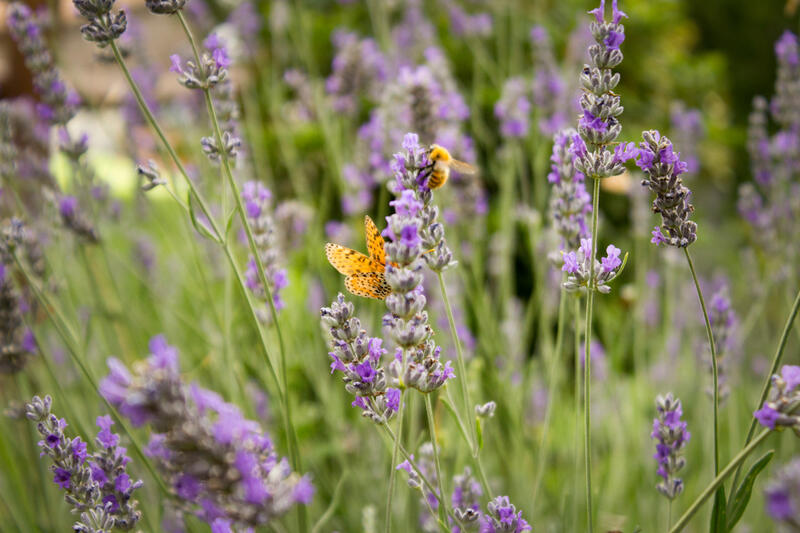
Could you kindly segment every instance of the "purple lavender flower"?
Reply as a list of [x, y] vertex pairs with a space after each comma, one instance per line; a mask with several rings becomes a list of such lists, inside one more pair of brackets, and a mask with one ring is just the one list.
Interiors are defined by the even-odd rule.
[[86, 18], [88, 22], [81, 27], [81, 32], [85, 40], [95, 43], [100, 48], [105, 48], [108, 44], [117, 39], [124, 33], [127, 27], [127, 20], [125, 11], [112, 12], [115, 0], [73, 0], [74, 5], [82, 17]]
[[675, 475], [685, 466], [685, 459], [680, 455], [680, 451], [685, 447], [691, 436], [687, 429], [687, 423], [681, 420], [682, 414], [682, 408], [680, 400], [673, 397], [670, 392], [665, 396], [658, 396], [656, 400], [658, 415], [654, 420], [651, 438], [657, 440], [655, 458], [659, 464], [657, 474], [664, 479], [657, 486], [658, 491], [671, 500], [675, 499], [684, 489], [683, 480]]
[[[246, 213], [252, 228], [261, 263], [265, 273], [276, 310], [281, 310], [285, 305], [281, 297], [281, 290], [288, 285], [288, 278], [286, 270], [280, 267], [281, 251], [278, 246], [279, 237], [272, 210], [272, 192], [259, 182], [249, 181], [243, 185], [241, 194]], [[261, 282], [255, 258], [251, 256], [247, 264], [246, 277], [246, 284], [256, 297], [263, 301], [267, 301], [267, 294]], [[258, 316], [263, 322], [268, 322], [273, 319], [266, 310], [262, 310]]]
[[765, 502], [767, 514], [778, 524], [778, 531], [788, 533], [798, 531], [798, 525], [797, 518], [800, 513], [800, 458], [796, 458], [779, 469], [775, 475], [765, 487]]
[[525, 519], [522, 518], [522, 511], [517, 511], [516, 507], [510, 503], [508, 496], [498, 496], [487, 504], [487, 511], [483, 516], [480, 528], [480, 533], [496, 533], [507, 532], [520, 533], [524, 531], [530, 531], [532, 528]]
[[[548, 176], [548, 180], [553, 186], [553, 190], [550, 200], [550, 212], [556, 231], [561, 238], [559, 250], [574, 250], [578, 248], [581, 240], [589, 237], [589, 230], [586, 223], [586, 217], [591, 211], [591, 198], [586, 189], [583, 175], [575, 169], [574, 163], [576, 156], [573, 146], [574, 138], [581, 142], [575, 130], [568, 129], [557, 132], [554, 136], [553, 152], [551, 156], [551, 170]], [[560, 256], [556, 254], [551, 254], [551, 258], [557, 265], [560, 261]], [[577, 268], [577, 263], [573, 262], [567, 271], [575, 272]], [[571, 259], [576, 259], [573, 251]]]
[[111, 417], [97, 417], [102, 429], [96, 440], [101, 450], [89, 456], [86, 443], [78, 437], [71, 439], [63, 432], [67, 425], [64, 419], [60, 419], [51, 413], [52, 400], [48, 395], [43, 399], [35, 395], [31, 402], [26, 405], [26, 417], [37, 423], [37, 430], [44, 438], [38, 443], [43, 455], [47, 455], [52, 461], [53, 480], [65, 493], [65, 500], [73, 507], [73, 511], [81, 514], [81, 521], [76, 522], [72, 528], [76, 531], [98, 531], [89, 527], [88, 523], [104, 523], [106, 532], [113, 528], [127, 531], [133, 529], [141, 518], [141, 513], [137, 510], [138, 502], [133, 497], [133, 492], [142, 486], [142, 480], [132, 481], [125, 470], [130, 460], [124, 448], [118, 446], [119, 437], [110, 432]]
[[333, 103], [334, 109], [341, 112], [352, 113], [357, 110], [358, 99], [366, 95], [374, 100], [380, 99], [380, 90], [387, 77], [387, 64], [386, 59], [373, 39], [359, 39], [356, 34], [340, 30], [333, 33], [332, 41], [336, 50], [332, 65], [332, 74], [326, 79], [326, 91], [334, 98]]
[[67, 87], [54, 63], [53, 58], [45, 42], [39, 16], [34, 13], [24, 4], [16, 2], [10, 5], [8, 13], [8, 25], [10, 33], [19, 48], [27, 66], [33, 76], [34, 86], [42, 101], [38, 108], [39, 113], [42, 118], [54, 125], [65, 125], [75, 114], [79, 99], [76, 93]]
[[570, 107], [566, 84], [556, 62], [549, 36], [545, 28], [541, 26], [534, 26], [531, 30], [530, 34], [534, 52], [534, 70], [532, 86], [533, 103], [537, 110], [543, 115], [538, 124], [540, 131], [545, 135], [553, 135], [566, 126], [568, 113], [572, 111]]
[[470, 468], [465, 466], [462, 474], [453, 477], [453, 490], [451, 500], [451, 506], [458, 526], [453, 529], [453, 533], [459, 533], [470, 530], [474, 524], [478, 521], [481, 515], [480, 506], [480, 502], [483, 495], [483, 491], [480, 484], [474, 477]]
[[563, 257], [564, 263], [562, 270], [568, 274], [567, 280], [563, 284], [564, 289], [570, 292], [596, 290], [603, 294], [608, 294], [611, 289], [608, 284], [620, 274], [624, 265], [627, 255], [624, 259], [620, 259], [621, 250], [613, 245], [609, 245], [606, 250], [607, 255], [599, 260], [591, 258], [591, 239], [581, 239], [581, 245], [577, 251], [566, 252]]
[[703, 125], [701, 112], [697, 109], [687, 109], [683, 102], [675, 102], [672, 106], [670, 114], [671, 126], [673, 133], [673, 137], [678, 145], [684, 148], [682, 155], [687, 165], [687, 172], [692, 173], [698, 172], [700, 168], [700, 161], [697, 152], [697, 147], [705, 134]]
[[[709, 302], [709, 317], [715, 342], [717, 361], [719, 396], [720, 400], [724, 400], [730, 392], [728, 369], [736, 345], [737, 319], [730, 300], [727, 284], [723, 283], [712, 295]], [[708, 371], [712, 370], [708, 361]]]
[[680, 154], [673, 151], [673, 145], [667, 137], [662, 137], [657, 130], [643, 132], [643, 142], [641, 143], [636, 164], [645, 172], [645, 178], [641, 184], [656, 194], [653, 204], [653, 211], [662, 215], [662, 225], [653, 232], [652, 242], [657, 245], [663, 243], [678, 247], [686, 247], [696, 240], [697, 224], [688, 219], [694, 209], [690, 202], [691, 191], [683, 185], [680, 175], [688, 170], [686, 163], [680, 160]]
[[772, 376], [772, 385], [767, 399], [759, 410], [754, 412], [754, 416], [761, 425], [773, 430], [779, 427], [792, 427], [796, 432], [800, 431], [800, 416], [795, 413], [800, 403], [800, 367], [791, 365], [783, 365], [780, 375], [776, 374]]
[[460, 37], [485, 37], [491, 35], [493, 24], [492, 16], [488, 13], [483, 13], [469, 14], [455, 0], [446, 0], [444, 3], [449, 13], [449, 18], [453, 34]]
[[338, 371], [342, 373], [345, 389], [357, 398], [352, 405], [362, 410], [362, 415], [378, 423], [382, 423], [392, 418], [399, 409], [401, 400], [400, 389], [388, 387], [386, 371], [380, 362], [387, 351], [382, 347], [382, 339], [368, 336], [357, 317], [353, 316], [354, 306], [340, 293], [331, 306], [320, 310], [323, 324], [330, 328], [332, 351], [328, 353], [332, 360], [331, 373]]
[[597, 179], [618, 175], [624, 170], [624, 162], [633, 155], [626, 149], [617, 151], [612, 155], [608, 147], [615, 142], [622, 130], [618, 118], [623, 112], [619, 96], [613, 91], [619, 82], [619, 73], [613, 73], [612, 69], [620, 64], [623, 58], [619, 46], [624, 39], [624, 28], [620, 23], [623, 13], [617, 9], [617, 0], [612, 1], [612, 22], [605, 22], [604, 0], [600, 6], [589, 12], [595, 15], [595, 21], [591, 23], [590, 29], [595, 42], [589, 48], [590, 65], [585, 65], [580, 77], [583, 92], [580, 98], [581, 116], [578, 125], [578, 132], [586, 147], [576, 151], [577, 158], [575, 162], [576, 168], [585, 175]]
[[[101, 394], [136, 424], [149, 423], [154, 431], [146, 449], [186, 508], [210, 524], [219, 519], [227, 520], [239, 527], [257, 527], [288, 511], [293, 505], [307, 501], [306, 490], [295, 492], [302, 478], [291, 470], [287, 461], [278, 457], [271, 440], [256, 422], [245, 419], [238, 407], [227, 403], [218, 395], [197, 385], [188, 385], [180, 378], [177, 350], [166, 343], [162, 336], [151, 340], [151, 353], [145, 364], [137, 365], [133, 375], [117, 362], [109, 361], [112, 373], [101, 381]], [[126, 485], [125, 480], [114, 479], [115, 488]]]
[[500, 121], [500, 131], [502, 136], [508, 138], [523, 138], [527, 136], [529, 128], [529, 116], [531, 109], [531, 103], [528, 96], [529, 90], [528, 83], [523, 77], [514, 77], [507, 80], [503, 86], [500, 100], [495, 105], [494, 114]]

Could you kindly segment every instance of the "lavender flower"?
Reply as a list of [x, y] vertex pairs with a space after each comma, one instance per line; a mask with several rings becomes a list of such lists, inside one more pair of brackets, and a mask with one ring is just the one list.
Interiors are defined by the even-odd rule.
[[678, 145], [684, 147], [683, 158], [687, 165], [687, 172], [692, 173], [698, 172], [700, 168], [700, 161], [697, 152], [697, 147], [704, 136], [704, 131], [701, 112], [697, 109], [687, 109], [683, 102], [678, 101], [673, 103], [670, 114], [671, 128], [674, 133], [673, 137]]
[[73, 531], [98, 533], [116, 528], [127, 531], [134, 529], [142, 514], [137, 509], [138, 503], [133, 497], [133, 492], [142, 486], [142, 480], [132, 481], [125, 470], [130, 461], [125, 449], [119, 446], [119, 437], [110, 431], [111, 422], [110, 417], [98, 417], [98, 426], [102, 427], [95, 440], [100, 450], [89, 456], [87, 444], [78, 437], [71, 439], [65, 435], [66, 421], [51, 413], [52, 400], [48, 395], [43, 400], [35, 395], [31, 402], [26, 405], [26, 416], [37, 424], [37, 430], [43, 439], [38, 443], [43, 455], [47, 455], [53, 462], [51, 469], [54, 475], [53, 481], [65, 492], [65, 499], [73, 508], [74, 512], [81, 513], [81, 520], [73, 526]]
[[780, 375], [776, 374], [772, 376], [772, 385], [767, 399], [759, 410], [755, 411], [754, 415], [760, 424], [770, 429], [774, 430], [780, 427], [791, 427], [800, 437], [800, 415], [796, 414], [797, 409], [800, 405], [800, 366], [783, 365]]
[[186, 0], [146, 0], [145, 5], [149, 11], [155, 14], [167, 14], [165, 15], [173, 14], [181, 10], [186, 3]]
[[65, 195], [58, 200], [58, 210], [64, 227], [71, 231], [75, 236], [84, 241], [93, 244], [99, 242], [99, 237], [93, 226], [82, 213], [77, 198], [73, 196]]
[[144, 453], [154, 459], [184, 509], [195, 514], [213, 526], [217, 520], [227, 521], [238, 527], [257, 527], [288, 511], [294, 504], [308, 504], [313, 491], [308, 480], [291, 471], [287, 461], [278, 457], [271, 440], [256, 422], [247, 420], [236, 406], [223, 401], [219, 395], [196, 384], [188, 385], [181, 380], [177, 349], [167, 344], [162, 335], [150, 340], [151, 354], [145, 363], [137, 365], [133, 374], [118, 360], [111, 358], [108, 362], [111, 373], [100, 383], [101, 394], [136, 426], [149, 424], [154, 431]]
[[469, 14], [454, 0], [446, 0], [444, 4], [448, 10], [451, 29], [454, 35], [461, 37], [485, 37], [490, 35], [492, 31], [493, 21], [490, 13], [481, 13]]
[[144, 180], [140, 188], [144, 191], [149, 191], [160, 185], [166, 185], [166, 180], [161, 177], [159, 170], [154, 160], [148, 160], [147, 166], [141, 165], [136, 166], [137, 174]]
[[709, 316], [716, 348], [718, 376], [719, 396], [720, 400], [724, 400], [730, 392], [728, 368], [732, 351], [735, 345], [735, 338], [737, 322], [736, 314], [732, 307], [727, 286], [723, 285], [712, 294], [709, 304]]
[[777, 523], [778, 531], [782, 533], [797, 533], [800, 529], [800, 521], [798, 517], [800, 513], [800, 458], [795, 458], [780, 469], [765, 487], [765, 502], [767, 514]]
[[357, 397], [351, 405], [362, 409], [362, 415], [371, 419], [376, 423], [384, 423], [395, 415], [400, 406], [401, 396], [400, 389], [387, 387], [386, 371], [381, 360], [386, 353], [380, 338], [369, 337], [357, 317], [353, 316], [354, 306], [340, 293], [331, 306], [320, 310], [323, 324], [330, 328], [332, 350], [329, 354], [332, 359], [331, 373], [338, 371], [342, 372], [346, 390]]
[[785, 31], [775, 45], [775, 52], [778, 62], [778, 68], [775, 86], [775, 94], [770, 106], [773, 117], [783, 128], [800, 126], [800, 49], [797, 36], [789, 31]]
[[510, 503], [508, 496], [498, 496], [487, 504], [487, 512], [484, 514], [480, 529], [480, 533], [494, 533], [507, 532], [520, 533], [524, 531], [529, 531], [533, 528], [522, 517], [522, 511], [517, 511], [515, 506]]
[[229, 75], [227, 69], [230, 65], [230, 61], [224, 48], [218, 48], [212, 52], [204, 51], [201, 56], [199, 64], [191, 59], [184, 61], [176, 53], [170, 56], [171, 65], [169, 71], [179, 75], [177, 82], [189, 89], [200, 89], [205, 90], [212, 89]]
[[36, 343], [31, 331], [25, 328], [23, 324], [20, 296], [13, 283], [10, 269], [4, 263], [0, 263], [0, 344], [0, 374], [9, 374], [16, 373], [23, 369], [28, 359], [36, 350]]
[[483, 495], [483, 491], [480, 484], [474, 477], [470, 468], [465, 466], [462, 474], [453, 477], [453, 490], [451, 500], [451, 505], [457, 524], [453, 529], [453, 533], [460, 533], [474, 528], [478, 521], [481, 515], [480, 506], [480, 501]]
[[76, 93], [67, 87], [54, 63], [53, 58], [44, 40], [42, 22], [26, 5], [16, 2], [10, 5], [8, 13], [8, 26], [12, 37], [17, 44], [28, 68], [33, 76], [34, 86], [41, 99], [42, 103], [37, 106], [37, 110], [40, 116], [52, 124], [65, 125], [75, 114], [79, 99]]
[[541, 26], [534, 26], [531, 30], [530, 35], [534, 52], [534, 71], [532, 83], [533, 102], [538, 112], [543, 115], [539, 122], [539, 130], [545, 135], [552, 135], [566, 126], [569, 104], [566, 84], [557, 64], [553, 53], [552, 44], [545, 28]]
[[421, 503], [424, 509], [421, 513], [419, 519], [419, 530], [428, 533], [434, 533], [439, 530], [437, 512], [439, 508], [439, 495], [429, 490], [422, 480], [420, 474], [426, 478], [433, 487], [438, 487], [438, 481], [434, 463], [433, 446], [429, 441], [420, 445], [418, 456], [416, 460], [412, 453], [411, 458], [414, 464], [407, 460], [398, 465], [395, 469], [405, 471], [408, 475], [407, 482], [410, 488], [419, 490], [421, 494]]
[[[554, 137], [553, 152], [551, 156], [551, 171], [548, 175], [548, 180], [553, 186], [553, 190], [550, 200], [550, 211], [556, 231], [561, 238], [560, 250], [574, 250], [578, 248], [582, 239], [587, 239], [591, 236], [586, 221], [586, 217], [591, 211], [591, 197], [586, 189], [583, 174], [575, 170], [575, 160], [576, 156], [573, 149], [573, 143], [577, 133], [573, 129], [560, 130]], [[562, 261], [560, 254], [552, 258], [560, 265]]]
[[528, 82], [523, 77], [512, 77], [507, 80], [503, 86], [500, 100], [495, 105], [494, 114], [500, 121], [500, 132], [503, 137], [510, 138], [523, 138], [527, 136], [529, 128], [529, 116], [531, 109], [531, 103], [528, 96], [529, 90]]
[[404, 151], [395, 155], [393, 166], [395, 180], [391, 188], [397, 199], [389, 203], [394, 207], [394, 213], [387, 218], [387, 228], [383, 231], [390, 241], [386, 245], [386, 280], [392, 292], [384, 299], [389, 313], [384, 316], [383, 323], [389, 330], [389, 334], [401, 349], [399, 359], [390, 366], [391, 373], [401, 386], [407, 386], [429, 393], [443, 386], [454, 374], [449, 361], [443, 366], [440, 360], [440, 349], [432, 339], [433, 331], [428, 323], [428, 316], [425, 310], [426, 300], [422, 286], [422, 256], [431, 270], [440, 272], [452, 264], [452, 253], [445, 242], [443, 225], [437, 222], [438, 208], [432, 204], [433, 193], [424, 184], [427, 177], [427, 151], [420, 146], [416, 134], [407, 134], [403, 144]]
[[[620, 274], [627, 259], [627, 254], [621, 259], [621, 250], [613, 245], [609, 245], [606, 250], [607, 255], [599, 261], [591, 258], [591, 239], [581, 239], [581, 245], [577, 251], [572, 251], [563, 255], [563, 262], [562, 271], [567, 273], [567, 279], [563, 284], [564, 289], [570, 292], [594, 290], [607, 295], [611, 289], [608, 284]], [[594, 272], [594, 286], [590, 286], [592, 279], [592, 268]]]
[[387, 68], [386, 59], [373, 39], [359, 39], [356, 34], [339, 30], [332, 35], [332, 41], [336, 51], [332, 65], [332, 73], [326, 80], [326, 90], [333, 98], [333, 108], [339, 112], [354, 113], [357, 109], [358, 99], [367, 96], [374, 100], [380, 97], [380, 88], [386, 79], [387, 75]]
[[682, 414], [682, 407], [679, 399], [674, 398], [669, 392], [666, 396], [658, 396], [656, 400], [658, 415], [654, 420], [651, 438], [657, 440], [655, 458], [659, 464], [657, 474], [664, 479], [657, 486], [658, 491], [671, 500], [675, 499], [684, 489], [683, 480], [675, 475], [685, 466], [685, 459], [679, 454], [691, 437], [686, 422], [681, 420]]
[[671, 141], [666, 137], [662, 137], [657, 130], [642, 132], [644, 142], [641, 143], [636, 164], [644, 171], [645, 177], [641, 184], [656, 194], [653, 204], [653, 211], [662, 215], [662, 225], [653, 229], [651, 242], [657, 245], [666, 244], [677, 247], [686, 247], [696, 240], [697, 224], [688, 218], [695, 209], [690, 202], [691, 191], [683, 185], [680, 175], [688, 170], [686, 163], [680, 160], [680, 153], [674, 153]]
[[[247, 216], [251, 225], [260, 261], [263, 266], [275, 307], [277, 311], [282, 310], [285, 305], [281, 297], [281, 290], [288, 285], [287, 271], [280, 266], [281, 251], [278, 246], [279, 237], [272, 213], [272, 196], [271, 191], [259, 182], [249, 181], [244, 184], [241, 194]], [[246, 274], [246, 285], [260, 300], [267, 301], [267, 295], [261, 282], [255, 258], [251, 256], [248, 262]], [[273, 318], [268, 314], [260, 313], [259, 318], [266, 323]]]
[[573, 148], [577, 157], [575, 163], [576, 169], [589, 177], [596, 179], [617, 175], [623, 172], [625, 161], [633, 157], [634, 152], [630, 144], [621, 143], [612, 151], [606, 148], [616, 141], [621, 131], [621, 125], [618, 118], [623, 112], [619, 95], [613, 92], [620, 78], [612, 69], [621, 63], [623, 56], [620, 50], [620, 45], [624, 39], [624, 28], [620, 21], [626, 15], [617, 9], [617, 0], [612, 1], [612, 22], [605, 22], [604, 5], [606, 0], [601, 0], [601, 6], [589, 12], [596, 16], [590, 28], [595, 41], [589, 48], [590, 65], [585, 65], [579, 79], [584, 93], [580, 96], [581, 116], [578, 126], [581, 142], [575, 140]]
[[127, 27], [126, 13], [121, 10], [115, 13], [111, 11], [116, 0], [73, 0], [73, 3], [81, 15], [89, 21], [81, 27], [81, 32], [85, 40], [96, 43], [98, 47], [103, 48], [113, 41], [119, 38], [125, 31]]

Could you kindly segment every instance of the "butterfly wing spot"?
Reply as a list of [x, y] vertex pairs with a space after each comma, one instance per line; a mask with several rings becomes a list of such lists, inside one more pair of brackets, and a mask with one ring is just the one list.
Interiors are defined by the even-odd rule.
[[332, 243], [327, 243], [325, 247], [326, 256], [330, 264], [340, 273], [347, 276], [359, 273], [374, 272], [382, 272], [385, 266], [361, 253], [346, 247]]
[[375, 299], [384, 299], [392, 292], [383, 274], [384, 273], [372, 272], [367, 272], [365, 273], [359, 273], [351, 275], [345, 278], [345, 286], [349, 292], [355, 295]]
[[451, 169], [461, 174], [465, 174], [469, 175], [476, 174], [478, 171], [477, 167], [456, 159], [452, 159], [449, 164]]
[[385, 254], [385, 242], [373, 220], [369, 216], [365, 216], [365, 228], [367, 248], [370, 258], [381, 265], [385, 265], [386, 261]]

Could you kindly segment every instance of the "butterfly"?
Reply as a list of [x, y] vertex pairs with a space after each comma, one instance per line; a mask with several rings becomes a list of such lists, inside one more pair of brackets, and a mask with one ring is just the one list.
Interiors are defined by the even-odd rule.
[[331, 265], [340, 273], [346, 276], [345, 285], [348, 291], [355, 295], [375, 299], [384, 299], [392, 291], [385, 278], [386, 256], [384, 246], [385, 242], [373, 220], [369, 216], [365, 216], [365, 225], [366, 240], [369, 256], [343, 246], [328, 242], [325, 247], [326, 256]]

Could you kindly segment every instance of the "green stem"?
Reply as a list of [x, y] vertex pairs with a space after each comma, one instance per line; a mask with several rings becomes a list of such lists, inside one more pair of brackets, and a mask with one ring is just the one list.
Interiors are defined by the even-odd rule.
[[62, 312], [44, 292], [35, 278], [19, 258], [15, 252], [11, 253], [13, 260], [28, 283], [35, 295], [42, 305], [51, 321], [65, 344], [72, 359], [88, 382], [107, 407], [124, 432], [130, 440], [135, 452], [165, 495], [169, 495], [169, 491], [161, 478], [156, 472], [148, 457], [144, 454], [140, 445], [114, 406], [100, 393], [98, 383], [79, 353], [78, 347], [79, 343], [77, 337], [72, 331]]
[[431, 393], [424, 394], [427, 417], [429, 431], [433, 450], [433, 454], [439, 494], [440, 495], [439, 516], [441, 522], [446, 523], [447, 511], [445, 493], [443, 487], [443, 478], [441, 470], [434, 416], [431, 398]]
[[[756, 409], [760, 408], [766, 399], [771, 385], [771, 378], [773, 374], [777, 373], [789, 337], [789, 333], [800, 310], [800, 292], [799, 290], [786, 322], [775, 353], [770, 370], [766, 377]], [[751, 441], [755, 432], [757, 425], [757, 420], [753, 417], [745, 442], [745, 446]], [[732, 502], [732, 498], [737, 486], [739, 476], [741, 472], [741, 466], [739, 466], [736, 471], [733, 482], [729, 504]]]
[[718, 429], [718, 408], [719, 402], [718, 373], [716, 352], [716, 348], [709, 318], [707, 311], [705, 302], [693, 262], [687, 246], [683, 248], [690, 269], [702, 310], [711, 354], [713, 385], [713, 425], [714, 459], [714, 471], [715, 475], [719, 473]]
[[[580, 346], [580, 299], [575, 296], [574, 315], [574, 391], [575, 410], [574, 433], [574, 455], [575, 459], [574, 472], [574, 487], [579, 487], [580, 463], [580, 445], [579, 441], [581, 410], [581, 387]], [[573, 506], [572, 518], [577, 522], [578, 518], [578, 511], [577, 507], [578, 497], [574, 494], [572, 498]]]
[[689, 521], [702, 505], [722, 484], [727, 476], [744, 461], [749, 454], [763, 441], [769, 436], [772, 430], [766, 429], [738, 453], [736, 457], [723, 469], [719, 473], [714, 479], [695, 500], [687, 510], [669, 531], [669, 533], [679, 533], [687, 525]]
[[[401, 391], [400, 404], [396, 416], [398, 419], [398, 431], [396, 437], [393, 433], [394, 444], [390, 469], [389, 483], [387, 491], [387, 497], [385, 509], [385, 533], [391, 533], [392, 523], [392, 514], [394, 490], [396, 473], [396, 469], [398, 461], [398, 454], [400, 449], [403, 429], [403, 402], [404, 392]], [[402, 358], [405, 359], [405, 351]]]
[[466, 415], [469, 421], [470, 439], [468, 443], [479, 477], [480, 482], [487, 497], [491, 500], [492, 494], [480, 456], [480, 450], [477, 441], [477, 435], [475, 424], [474, 416], [471, 409], [472, 403], [469, 394], [467, 383], [467, 375], [462, 346], [458, 337], [454, 316], [449, 300], [445, 283], [443, 277], [442, 272], [437, 272], [440, 289], [444, 303], [453, 342], [456, 348], [458, 370], [461, 376], [458, 380], [460, 384]]
[[[272, 293], [254, 234], [246, 213], [238, 185], [233, 175], [229, 158], [223, 147], [221, 130], [209, 89], [205, 87], [203, 91], [208, 113], [213, 126], [216, 142], [219, 149], [221, 163], [229, 185], [233, 193], [237, 211], [241, 222], [245, 230], [251, 252], [255, 260], [259, 277], [269, 304], [272, 320], [275, 327], [279, 342], [281, 375], [284, 395], [282, 404], [287, 428], [287, 440], [292, 467], [297, 471], [302, 470], [299, 453], [296, 432], [292, 423], [288, 381], [285, 344]], [[199, 51], [192, 33], [181, 11], [176, 14], [189, 41], [198, 64], [200, 63]], [[227, 234], [223, 240], [227, 244]]]
[[593, 304], [596, 279], [594, 265], [597, 249], [597, 242], [599, 210], [600, 179], [593, 177], [593, 202], [591, 239], [590, 274], [584, 328], [585, 333], [584, 350], [584, 452], [587, 517], [589, 533], [593, 531], [591, 452], [591, 341]]

